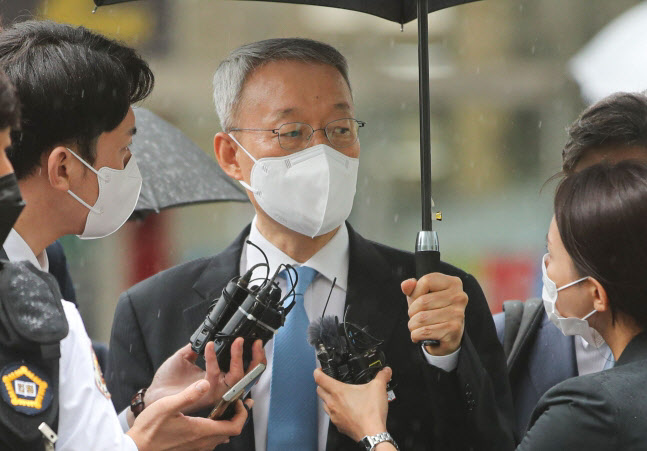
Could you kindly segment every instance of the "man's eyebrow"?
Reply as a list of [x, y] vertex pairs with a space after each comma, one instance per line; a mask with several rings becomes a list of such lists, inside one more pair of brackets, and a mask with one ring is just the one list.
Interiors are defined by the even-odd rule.
[[[290, 115], [297, 110], [294, 108], [287, 108], [278, 111], [272, 114], [271, 119], [273, 121], [277, 121], [282, 119]], [[345, 102], [340, 102], [333, 105], [334, 109], [347, 111], [351, 109], [349, 103]]]
[[293, 108], [285, 108], [287, 109], [280, 110], [272, 114], [271, 119], [273, 121], [277, 121], [284, 118], [294, 112], [296, 110]]

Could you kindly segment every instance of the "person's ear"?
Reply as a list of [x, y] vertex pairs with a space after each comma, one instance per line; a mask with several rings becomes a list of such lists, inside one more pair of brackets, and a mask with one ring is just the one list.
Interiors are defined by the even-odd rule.
[[589, 279], [591, 283], [590, 293], [593, 298], [594, 309], [599, 312], [607, 312], [611, 310], [608, 296], [606, 291], [604, 287], [595, 279], [591, 277]]
[[237, 152], [238, 146], [232, 138], [227, 133], [219, 132], [214, 136], [214, 150], [215, 156], [220, 166], [227, 175], [236, 180], [242, 180], [243, 178], [241, 169], [237, 159]]
[[46, 169], [46, 175], [51, 186], [55, 189], [62, 191], [68, 191], [70, 188], [70, 177], [73, 170], [78, 169], [73, 167], [72, 161], [74, 157], [65, 146], [58, 146], [52, 150], [49, 154], [44, 156], [41, 162], [41, 168]]

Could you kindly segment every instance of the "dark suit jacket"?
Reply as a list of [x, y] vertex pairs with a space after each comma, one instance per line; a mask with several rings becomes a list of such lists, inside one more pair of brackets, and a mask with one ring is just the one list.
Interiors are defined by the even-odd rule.
[[605, 450], [621, 450], [626, 451], [647, 449], [647, 405], [644, 388], [647, 384], [647, 334], [643, 332], [632, 340], [622, 353], [614, 368], [600, 372], [570, 379], [559, 384], [544, 395], [533, 413], [529, 430], [518, 449], [526, 451], [533, 450], [584, 450], [588, 451]]
[[[548, 390], [564, 380], [578, 375], [574, 343], [574, 337], [564, 335], [549, 319], [542, 307], [537, 319], [525, 333], [524, 341], [517, 358], [508, 368], [516, 421], [515, 429], [516, 437], [521, 438], [525, 435], [532, 413], [540, 399]], [[503, 312], [494, 316], [498, 339], [502, 344], [505, 326]]]
[[56, 279], [59, 285], [63, 299], [64, 299], [77, 305], [76, 295], [67, 262], [63, 247], [59, 241], [55, 241], [54, 243], [47, 247], [46, 251], [49, 263], [49, 271]]
[[[420, 346], [411, 342], [408, 328], [407, 303], [400, 289], [400, 282], [416, 274], [412, 254], [367, 241], [349, 227], [350, 259], [346, 305], [351, 305], [348, 320], [362, 326], [367, 324], [370, 331], [386, 340], [383, 348], [397, 384], [395, 391], [397, 399], [389, 405], [388, 428], [403, 450], [444, 449], [509, 449], [513, 447], [511, 420], [511, 400], [505, 375], [504, 358], [483, 293], [473, 277], [447, 264], [442, 263], [441, 272], [460, 277], [469, 298], [466, 314], [466, 326], [457, 371], [447, 373], [429, 365], [424, 359]], [[187, 343], [190, 336], [206, 316], [210, 301], [219, 296], [226, 283], [239, 272], [239, 264], [244, 241], [249, 233], [249, 225], [231, 245], [219, 255], [193, 261], [170, 269], [140, 283], [122, 294], [118, 304], [112, 330], [107, 380], [116, 407], [120, 412], [138, 389], [149, 385], [156, 370], [175, 351]], [[250, 421], [241, 435], [219, 449], [254, 450], [253, 425]], [[327, 446], [329, 450], [357, 450], [357, 444], [340, 434], [332, 424], [329, 430]]]

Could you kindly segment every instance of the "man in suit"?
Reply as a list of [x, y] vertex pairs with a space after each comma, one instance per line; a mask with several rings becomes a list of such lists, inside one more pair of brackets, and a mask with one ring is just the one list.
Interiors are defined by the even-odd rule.
[[[511, 317], [511, 311], [493, 315], [500, 343], [507, 341], [511, 344], [507, 357], [508, 369], [514, 404], [517, 437], [523, 437], [527, 429], [533, 410], [544, 393], [557, 384], [571, 377], [597, 372], [612, 365], [610, 353], [608, 346], [596, 350], [579, 336], [566, 336], [550, 321], [540, 300], [526, 302], [518, 332], [511, 332], [506, 329], [506, 316]], [[563, 160], [562, 174], [568, 175], [603, 161], [615, 162], [630, 159], [647, 160], [647, 96], [640, 93], [618, 93], [603, 99], [586, 109], [568, 128], [568, 140], [562, 152]]]
[[[354, 198], [359, 150], [358, 132], [364, 123], [355, 119], [346, 59], [328, 44], [304, 39], [274, 39], [248, 44], [234, 51], [219, 66], [214, 77], [214, 97], [223, 132], [214, 136], [215, 155], [224, 171], [247, 189], [257, 216], [223, 253], [174, 267], [136, 285], [121, 295], [113, 324], [107, 380], [117, 409], [125, 408], [134, 392], [150, 384], [155, 371], [173, 350], [185, 344], [208, 313], [211, 301], [219, 297], [226, 283], [264, 260], [248, 239], [266, 253], [271, 273], [284, 262], [297, 267], [296, 304], [285, 324], [265, 347], [269, 366], [252, 392], [255, 403], [252, 419], [239, 438], [233, 439], [226, 449], [268, 451], [284, 449], [317, 450], [357, 449], [357, 444], [335, 430], [316, 397], [313, 373], [316, 363], [315, 353], [305, 340], [307, 323], [322, 315], [331, 286], [336, 279], [325, 314], [341, 316], [348, 310], [347, 321], [367, 328], [385, 341], [383, 349], [393, 371], [396, 399], [390, 404], [389, 431], [404, 449], [503, 449], [512, 446], [511, 407], [502, 353], [483, 293], [473, 276], [443, 262], [439, 272], [414, 281], [415, 268], [413, 255], [365, 240], [346, 221]], [[422, 348], [421, 340], [440, 339], [440, 346]], [[293, 285], [282, 276], [278, 281], [285, 294]], [[409, 309], [404, 291], [413, 303]]]

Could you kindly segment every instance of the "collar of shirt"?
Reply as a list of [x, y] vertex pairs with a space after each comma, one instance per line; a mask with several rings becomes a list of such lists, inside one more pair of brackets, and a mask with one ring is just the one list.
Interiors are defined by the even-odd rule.
[[4, 243], [3, 247], [8, 257], [9, 261], [29, 261], [37, 268], [45, 272], [49, 272], [49, 263], [46, 251], [44, 250], [37, 257], [24, 239], [12, 228]]
[[580, 336], [575, 336], [574, 340], [576, 356], [576, 361], [578, 369], [578, 375], [584, 375], [601, 371], [609, 360], [614, 358], [608, 345], [605, 342], [599, 349], [591, 345], [584, 339]]
[[[295, 266], [307, 266], [312, 268], [331, 282], [337, 277], [336, 286], [347, 292], [349, 257], [349, 237], [347, 228], [344, 223], [328, 243], [306, 262], [298, 263], [275, 246], [262, 235], [256, 225], [256, 216], [252, 223], [248, 240], [261, 248], [266, 255], [270, 266], [270, 277], [280, 264], [289, 264]], [[256, 248], [245, 243], [241, 256], [241, 275], [257, 263], [265, 263], [264, 258]], [[254, 273], [254, 278], [265, 276], [265, 268], [258, 268]]]

